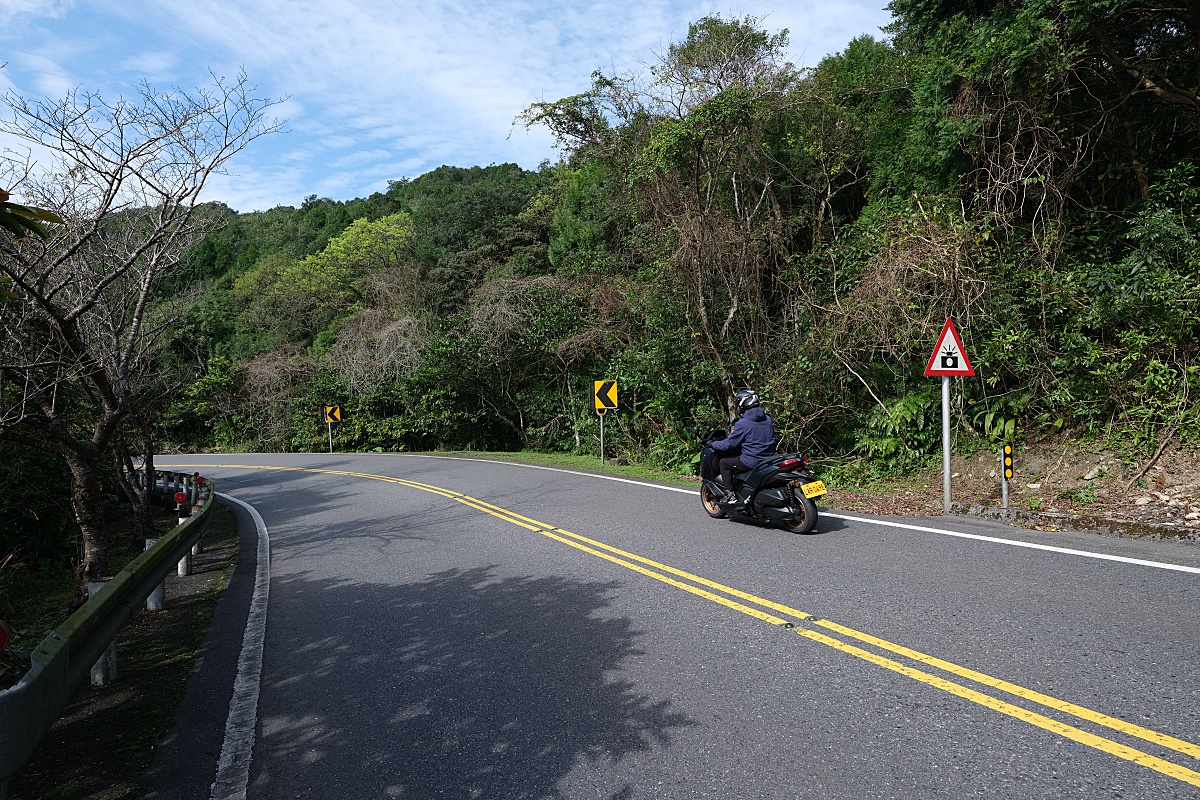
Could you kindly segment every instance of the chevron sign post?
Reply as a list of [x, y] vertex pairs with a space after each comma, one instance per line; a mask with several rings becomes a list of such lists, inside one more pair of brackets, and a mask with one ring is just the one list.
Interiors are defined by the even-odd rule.
[[618, 407], [617, 394], [617, 381], [604, 380], [602, 381], [594, 381], [594, 393], [593, 398], [595, 410], [599, 416], [600, 432], [600, 461], [603, 466], [605, 453], [604, 440], [604, 417], [608, 409], [614, 409]]

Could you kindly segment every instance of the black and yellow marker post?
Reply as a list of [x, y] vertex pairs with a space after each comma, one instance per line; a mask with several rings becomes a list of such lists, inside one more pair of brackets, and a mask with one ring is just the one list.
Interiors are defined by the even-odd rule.
[[1010, 443], [1004, 443], [1002, 450], [1003, 454], [1002, 461], [1002, 508], [1009, 509], [1009, 481], [1014, 476], [1013, 465], [1013, 445]]

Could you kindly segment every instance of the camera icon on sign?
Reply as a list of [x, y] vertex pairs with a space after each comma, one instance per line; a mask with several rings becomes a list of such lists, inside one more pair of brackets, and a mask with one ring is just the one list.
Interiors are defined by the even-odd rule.
[[959, 356], [957, 352], [947, 349], [941, 354], [940, 359], [941, 369], [959, 369]]

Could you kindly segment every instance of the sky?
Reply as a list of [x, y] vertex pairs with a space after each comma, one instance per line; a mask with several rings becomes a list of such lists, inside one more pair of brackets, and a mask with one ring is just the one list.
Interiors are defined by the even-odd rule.
[[97, 91], [106, 98], [132, 94], [143, 79], [158, 89], [190, 89], [211, 83], [211, 74], [232, 78], [243, 70], [261, 95], [282, 99], [275, 113], [287, 121], [283, 131], [257, 140], [230, 162], [227, 174], [214, 177], [204, 196], [244, 212], [300, 203], [311, 194], [343, 201], [386, 189], [389, 180], [416, 177], [443, 164], [467, 166], [514, 162], [528, 169], [559, 158], [545, 129], [527, 129], [513, 120], [533, 102], [555, 100], [587, 90], [595, 69], [613, 72], [648, 64], [671, 43], [685, 39], [689, 23], [714, 13], [727, 18], [761, 17], [767, 31], [790, 30], [790, 58], [797, 66], [812, 66], [863, 33], [877, 36], [890, 19], [885, 0], [795, 0], [791, 2], [642, 0], [635, 2], [548, 0], [496, 0], [489, 3], [431, 0], [0, 0], [0, 91], [56, 100], [72, 89]]

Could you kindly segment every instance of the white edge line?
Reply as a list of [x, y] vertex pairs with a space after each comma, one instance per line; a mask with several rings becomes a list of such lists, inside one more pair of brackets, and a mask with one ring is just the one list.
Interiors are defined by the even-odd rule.
[[887, 521], [880, 521], [826, 512], [822, 512], [824, 516], [917, 531], [933, 533], [955, 537], [1028, 548], [1065, 554], [1191, 573], [1200, 574], [1200, 568], [1113, 555], [1012, 540], [1007, 539]]
[[[875, 525], [936, 534], [1084, 557], [1196, 574], [1200, 574], [1200, 567], [1194, 567], [1079, 550], [935, 528], [845, 515], [822, 511], [821, 516], [865, 523]], [[697, 493], [698, 489], [675, 487], [623, 478], [538, 465], [491, 459], [395, 453], [391, 455], [415, 458], [428, 458], [479, 462], [545, 470], [624, 483], [689, 494]]]
[[245, 800], [249, 780], [249, 771], [257, 723], [257, 708], [260, 690], [270, 577], [270, 546], [268, 532], [262, 517], [252, 505], [223, 493], [216, 493], [223, 500], [238, 504], [250, 514], [256, 526], [258, 542], [255, 582], [225, 729], [225, 734], [217, 766], [216, 778], [211, 788], [210, 800]]

